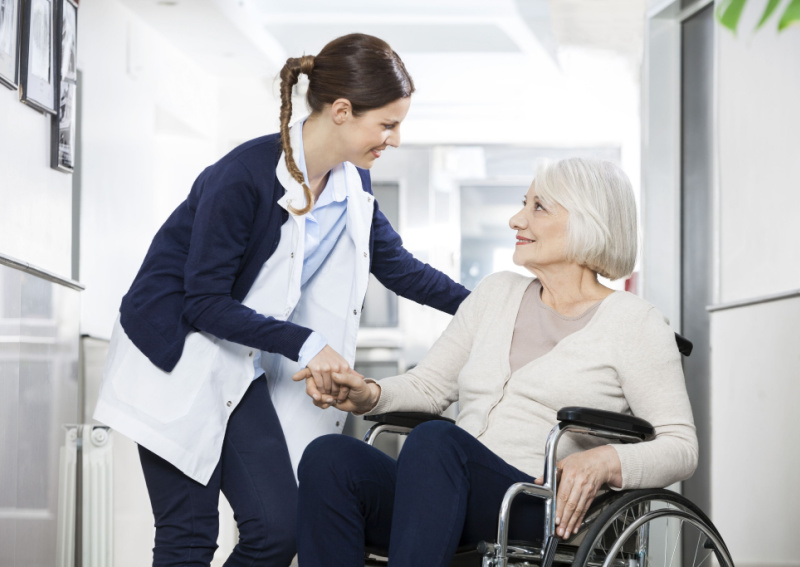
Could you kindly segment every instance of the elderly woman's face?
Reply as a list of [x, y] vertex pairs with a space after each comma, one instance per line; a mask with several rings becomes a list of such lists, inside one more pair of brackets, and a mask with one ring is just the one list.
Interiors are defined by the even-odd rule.
[[523, 201], [523, 208], [509, 220], [509, 226], [516, 231], [516, 246], [513, 258], [514, 263], [532, 270], [547, 267], [566, 262], [567, 227], [568, 211], [557, 205], [546, 205], [540, 201], [535, 189], [535, 183], [532, 183]]

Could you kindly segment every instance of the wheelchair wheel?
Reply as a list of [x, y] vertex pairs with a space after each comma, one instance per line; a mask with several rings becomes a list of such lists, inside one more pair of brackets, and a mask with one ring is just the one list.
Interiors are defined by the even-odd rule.
[[719, 533], [704, 513], [695, 505], [680, 495], [664, 489], [646, 489], [622, 493], [599, 514], [589, 527], [575, 555], [574, 565], [584, 567], [661, 567], [671, 566], [696, 567], [715, 564], [709, 559], [715, 558], [717, 564], [723, 567], [734, 567], [730, 555]]

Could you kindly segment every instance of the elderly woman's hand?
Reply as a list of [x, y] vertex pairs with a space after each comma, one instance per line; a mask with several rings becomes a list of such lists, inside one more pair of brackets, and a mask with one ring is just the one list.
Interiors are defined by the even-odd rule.
[[[576, 533], [598, 490], [605, 484], [619, 488], [622, 484], [621, 466], [617, 452], [613, 447], [607, 445], [570, 455], [557, 463], [558, 485], [556, 503], [556, 535], [565, 539]], [[543, 478], [539, 477], [534, 483], [543, 485]]]

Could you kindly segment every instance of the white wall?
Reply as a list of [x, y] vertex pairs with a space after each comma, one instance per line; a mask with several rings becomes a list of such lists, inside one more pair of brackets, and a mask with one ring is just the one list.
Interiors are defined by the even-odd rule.
[[53, 272], [63, 277], [71, 278], [72, 175], [50, 169], [50, 138], [51, 118], [42, 114], [19, 102], [18, 93], [0, 86], [0, 204], [0, 252]]
[[133, 278], [155, 232], [178, 203], [185, 198], [196, 175], [217, 157], [218, 82], [133, 15], [117, 1], [85, 0], [79, 11], [80, 40], [79, 67], [82, 71], [83, 115], [82, 175], [81, 280], [87, 287], [84, 299], [83, 332], [98, 337], [108, 337], [122, 297]]
[[[775, 18], [757, 33], [753, 32], [761, 12], [757, 2], [749, 2], [739, 25], [738, 37], [719, 27], [718, 40], [719, 278], [718, 300], [725, 302], [800, 289], [800, 255], [797, 250], [800, 234], [797, 212], [800, 208], [800, 107], [796, 104], [800, 97], [800, 28], [794, 27], [777, 34]], [[712, 472], [714, 514], [738, 565], [799, 565], [796, 542], [800, 496], [795, 473], [800, 465], [800, 445], [793, 419], [800, 396], [800, 299], [792, 299], [716, 312], [711, 314], [713, 447]]]
[[800, 64], [796, 61], [800, 50], [800, 30], [797, 25], [779, 34], [775, 31], [776, 21], [772, 21], [755, 34], [753, 30], [760, 14], [756, 2], [749, 2], [740, 23], [738, 38], [721, 28], [718, 35], [719, 141], [720, 219], [720, 301], [729, 301], [800, 288], [800, 255], [797, 250], [800, 234], [797, 212], [800, 208], [800, 104]]
[[797, 345], [800, 334], [800, 298], [715, 312], [711, 317], [712, 365], [712, 391], [711, 412], [713, 416], [711, 473], [713, 517], [738, 566], [800, 565], [797, 553], [798, 508], [800, 504], [800, 486], [797, 482], [797, 472], [800, 468], [800, 452], [796, 425], [797, 405], [800, 398], [800, 350]]

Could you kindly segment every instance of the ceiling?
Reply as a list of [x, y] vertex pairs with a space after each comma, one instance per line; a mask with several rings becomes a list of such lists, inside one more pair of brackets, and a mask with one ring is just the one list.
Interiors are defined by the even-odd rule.
[[[328, 40], [355, 31], [376, 35], [388, 41], [398, 53], [412, 55], [517, 54], [546, 55], [556, 62], [560, 47], [578, 46], [610, 51], [625, 57], [634, 69], [639, 67], [645, 0], [406, 0], [390, 3], [358, 0], [121, 0], [126, 6], [215, 76], [253, 75], [274, 76], [289, 56], [317, 53]], [[477, 72], [491, 72], [490, 68], [477, 68]]]

